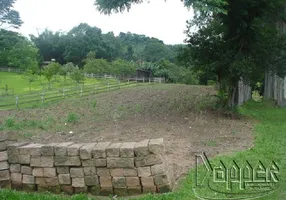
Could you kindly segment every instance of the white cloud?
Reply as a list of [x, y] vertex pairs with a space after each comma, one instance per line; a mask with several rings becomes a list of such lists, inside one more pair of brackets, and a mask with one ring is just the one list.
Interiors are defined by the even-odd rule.
[[84, 0], [80, 1], [76, 0], [16, 0], [15, 9], [19, 11], [22, 19], [24, 23], [20, 30], [21, 33], [27, 36], [30, 34], [37, 34], [38, 30], [40, 32], [46, 28], [48, 28], [54, 31], [67, 31], [82, 22], [84, 22], [102, 29], [103, 32], [113, 31], [116, 35], [120, 32], [130, 32], [140, 34], [144, 34], [151, 37], [156, 37], [168, 44], [173, 44], [182, 43], [185, 38], [185, 34], [183, 32], [186, 28], [186, 20], [192, 19], [193, 12], [184, 7], [182, 2], [178, 0], [152, 0], [148, 4], [147, 2], [139, 5], [134, 5], [129, 12], [119, 13], [108, 16], [99, 13], [94, 5], [94, 0]]

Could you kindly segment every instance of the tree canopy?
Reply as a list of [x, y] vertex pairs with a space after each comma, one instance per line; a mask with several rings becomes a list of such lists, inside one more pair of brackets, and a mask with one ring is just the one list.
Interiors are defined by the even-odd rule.
[[[22, 24], [23, 23], [18, 12], [17, 11], [13, 9], [13, 4], [14, 4], [16, 0], [0, 0], [0, 27], [3, 28], [5, 27], [2, 25], [8, 25], [11, 27], [15, 28], [19, 28]], [[7, 28], [6, 26], [5, 28]]]

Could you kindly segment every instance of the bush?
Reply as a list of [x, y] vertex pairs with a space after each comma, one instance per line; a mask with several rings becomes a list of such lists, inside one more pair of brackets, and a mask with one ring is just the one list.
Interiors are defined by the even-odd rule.
[[79, 122], [80, 118], [79, 117], [76, 113], [69, 113], [67, 117], [67, 122], [71, 123], [75, 123]]

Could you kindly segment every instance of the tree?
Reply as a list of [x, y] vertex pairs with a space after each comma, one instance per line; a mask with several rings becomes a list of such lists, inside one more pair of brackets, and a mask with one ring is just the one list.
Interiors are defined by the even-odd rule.
[[8, 66], [9, 64], [8, 59], [10, 50], [12, 49], [15, 44], [21, 41], [25, 40], [25, 38], [21, 36], [21, 35], [16, 32], [9, 31], [2, 29], [0, 29], [0, 65], [3, 66]]
[[32, 69], [35, 73], [38, 69], [38, 50], [30, 41], [26, 40], [22, 40], [22, 41], [17, 42], [11, 49], [9, 52], [8, 59], [7, 57], [8, 63], [9, 65], [23, 70]]
[[83, 73], [82, 70], [81, 70], [78, 68], [77, 68], [73, 70], [70, 75], [71, 79], [73, 80], [78, 84], [81, 82], [83, 82], [85, 78]]
[[64, 65], [60, 68], [59, 73], [60, 75], [64, 76], [64, 81], [66, 85], [66, 81], [67, 75], [72, 73], [72, 72], [78, 68], [78, 67], [73, 64], [73, 63], [70, 62]]
[[31, 86], [33, 82], [37, 79], [37, 74], [30, 69], [27, 69], [23, 74], [23, 78], [28, 81], [29, 85], [29, 89], [31, 92]]
[[48, 81], [49, 83], [49, 89], [50, 87], [51, 81], [53, 77], [59, 73], [59, 70], [61, 66], [59, 63], [55, 62], [51, 62], [48, 66], [46, 66], [43, 72], [43, 74]]
[[117, 59], [111, 63], [111, 71], [112, 73], [117, 75], [121, 77], [134, 76], [136, 73], [136, 65], [134, 63], [120, 59]]
[[104, 59], [92, 59], [88, 61], [84, 66], [84, 70], [85, 72], [91, 74], [89, 73], [99, 74], [101, 75], [110, 73], [110, 66], [108, 62]]
[[13, 9], [13, 5], [15, 2], [15, 0], [0, 0], [0, 27], [3, 27], [3, 25], [10, 25], [10, 27], [17, 28], [19, 28], [22, 24], [23, 23], [18, 12]]

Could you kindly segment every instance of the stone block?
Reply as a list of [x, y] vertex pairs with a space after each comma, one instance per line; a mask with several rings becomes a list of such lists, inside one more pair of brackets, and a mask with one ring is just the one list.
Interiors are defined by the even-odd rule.
[[83, 168], [71, 168], [70, 171], [71, 178], [84, 178], [84, 173]]
[[25, 184], [35, 184], [35, 177], [31, 175], [23, 175], [22, 179], [22, 183]]
[[112, 182], [113, 187], [116, 188], [124, 188], [125, 187], [126, 189], [126, 181], [125, 177], [113, 177]]
[[107, 165], [107, 160], [105, 158], [102, 158], [98, 159], [94, 159], [94, 165], [97, 167], [106, 167]]
[[140, 186], [140, 181], [139, 177], [128, 177], [124, 178], [126, 179], [126, 185], [129, 187], [135, 187]]
[[112, 143], [114, 144], [110, 144], [106, 149], [107, 158], [108, 157], [119, 157], [120, 155], [120, 148], [122, 144], [123, 143]]
[[88, 187], [75, 187], [74, 190], [75, 190], [75, 194], [83, 194], [88, 192]]
[[63, 156], [67, 155], [67, 150], [68, 146], [72, 145], [74, 143], [72, 142], [67, 142], [65, 143], [61, 143], [57, 145], [54, 146], [54, 152], [56, 156]]
[[32, 168], [29, 166], [22, 166], [21, 169], [21, 173], [24, 174], [28, 175], [32, 175]]
[[135, 144], [134, 151], [136, 156], [139, 157], [145, 156], [150, 154], [149, 149], [149, 140], [145, 139], [147, 140], [140, 141], [142, 142], [138, 142]]
[[166, 163], [161, 163], [163, 164], [159, 164], [152, 166], [151, 167], [151, 174], [154, 175], [159, 175], [166, 174], [167, 170], [168, 172], [168, 167]]
[[56, 177], [57, 176], [56, 169], [57, 168], [43, 168], [43, 171], [44, 177]]
[[167, 185], [161, 185], [157, 186], [157, 189], [158, 193], [165, 193], [172, 192], [172, 189], [170, 185], [169, 184]]
[[141, 185], [144, 187], [153, 187], [155, 185], [154, 182], [154, 178], [152, 177], [142, 177], [140, 178], [141, 182]]
[[151, 139], [149, 142], [149, 151], [154, 154], [164, 154], [165, 152], [164, 140], [163, 138], [159, 138], [157, 139]]
[[151, 168], [149, 167], [139, 167], [137, 168], [138, 174], [138, 176], [141, 177], [147, 177], [151, 176]]
[[85, 167], [83, 168], [84, 172], [84, 175], [88, 176], [95, 175], [96, 175], [96, 168], [94, 167]]
[[[9, 152], [8, 162], [11, 164], [15, 164], [19, 163], [18, 158], [18, 154], [10, 154]], [[1, 155], [1, 151], [0, 153]]]
[[7, 161], [4, 161], [0, 162], [0, 170], [9, 170], [9, 165]]
[[53, 167], [54, 165], [54, 157], [52, 156], [32, 156], [31, 159], [31, 164], [29, 164], [33, 167]]
[[54, 157], [52, 156], [41, 156], [41, 167], [53, 167], [54, 165]]
[[34, 168], [32, 172], [32, 175], [36, 177], [43, 177], [44, 175], [43, 168]]
[[84, 144], [74, 144], [67, 147], [67, 155], [70, 156], [79, 156], [79, 151], [82, 146], [84, 146]]
[[125, 187], [123, 188], [114, 188], [114, 194], [118, 196], [127, 196], [128, 195], [127, 188]]
[[47, 178], [37, 177], [36, 178], [36, 184], [38, 185], [45, 186], [49, 186], [54, 187], [52, 186], [57, 186], [59, 185], [58, 178], [58, 177]]
[[57, 173], [60, 174], [69, 174], [70, 172], [70, 168], [68, 167], [57, 167]]
[[97, 186], [90, 186], [89, 188], [89, 192], [92, 194], [90, 195], [98, 196], [100, 193], [100, 186], [96, 185]]
[[7, 145], [7, 150], [9, 155], [12, 154], [16, 154], [17, 156], [18, 152], [17, 148], [25, 145], [30, 144], [26, 142], [22, 142], [20, 143], [15, 143]]
[[10, 180], [10, 174], [9, 170], [2, 170], [4, 171], [0, 171], [0, 181], [3, 181]]
[[140, 195], [142, 192], [142, 187], [140, 186], [136, 186], [138, 187], [128, 187], [127, 189], [128, 195], [132, 196], [136, 195]]
[[7, 145], [6, 141], [0, 141], [0, 151], [4, 151], [7, 150]]
[[110, 173], [112, 177], [123, 177], [124, 176], [124, 172], [123, 168], [118, 168], [114, 169], [110, 169]]
[[94, 186], [99, 185], [99, 181], [98, 176], [94, 175], [95, 176], [86, 176], [84, 177], [85, 181], [85, 184], [88, 186]]
[[143, 192], [144, 194], [149, 193], [153, 194], [157, 192], [157, 189], [155, 185], [153, 186], [144, 186], [143, 188]]
[[101, 187], [100, 190], [99, 194], [100, 192], [100, 196], [108, 196], [113, 195], [113, 187], [111, 186], [107, 187]]
[[136, 157], [135, 160], [135, 166], [138, 167], [150, 166], [158, 164], [162, 164], [163, 162], [162, 156], [161, 155], [152, 154], [142, 157]]
[[120, 148], [120, 157], [132, 157], [130, 158], [134, 157], [134, 148], [136, 143], [132, 142], [127, 142], [129, 143], [123, 143]]
[[21, 191], [22, 189], [22, 182], [11, 182], [11, 189], [18, 191]]
[[32, 156], [31, 159], [30, 166], [35, 167], [41, 167], [41, 156]]
[[10, 167], [10, 172], [13, 173], [20, 173], [21, 171], [21, 165], [19, 164], [11, 164]]
[[11, 181], [17, 183], [22, 183], [22, 174], [20, 173], [11, 173]]
[[123, 172], [124, 176], [127, 177], [134, 177], [138, 175], [137, 170], [136, 168], [132, 168], [134, 169], [130, 168], [131, 169], [126, 168], [125, 168]]
[[96, 144], [97, 143], [88, 143], [90, 144], [86, 144], [80, 148], [80, 159], [83, 160], [92, 159], [92, 150]]
[[100, 158], [104, 158], [108, 157], [106, 155], [106, 148], [112, 143], [108, 142], [102, 142], [98, 143], [95, 147], [94, 146], [92, 151], [93, 157], [93, 158], [97, 158], [96, 159]]
[[71, 179], [70, 174], [59, 174], [58, 177], [60, 186], [61, 185], [71, 185], [72, 181], [71, 183]]
[[36, 191], [37, 188], [36, 185], [32, 184], [22, 184], [22, 190], [26, 192], [32, 192]]
[[5, 161], [9, 160], [8, 159], [8, 155], [7, 151], [4, 151], [0, 152], [0, 162]]
[[164, 174], [162, 175], [157, 175], [154, 177], [155, 185], [159, 186], [160, 185], [170, 185], [171, 183], [170, 176], [169, 178], [168, 174]]
[[41, 155], [44, 156], [54, 156], [54, 146], [58, 145], [58, 143], [52, 143], [50, 144], [44, 144], [41, 148]]
[[134, 168], [134, 158], [122, 158], [108, 157], [107, 160], [107, 167], [110, 168]]
[[31, 155], [18, 155], [18, 160], [19, 164], [28, 164], [26, 165], [30, 164], [31, 159], [30, 156]]
[[81, 162], [79, 156], [56, 156], [55, 159], [55, 166], [81, 166]]
[[91, 167], [95, 166], [94, 161], [95, 160], [82, 160], [81, 163], [82, 161], [82, 166], [85, 167]]
[[106, 168], [97, 168], [97, 175], [100, 176], [108, 176], [109, 178], [110, 174], [110, 170]]
[[75, 194], [74, 193], [74, 188], [72, 186], [68, 186], [64, 185], [65, 186], [61, 186], [61, 191], [66, 194], [71, 195]]
[[30, 144], [26, 145], [23, 146], [19, 147], [18, 148], [18, 153], [21, 155], [27, 155], [40, 156], [41, 154], [41, 149], [42, 145], [40, 144]]
[[72, 186], [76, 188], [82, 188], [86, 186], [85, 183], [84, 178], [72, 178]]
[[106, 176], [101, 176], [99, 177], [100, 181], [100, 186], [103, 187], [112, 187], [112, 178], [109, 176], [110, 177]]

